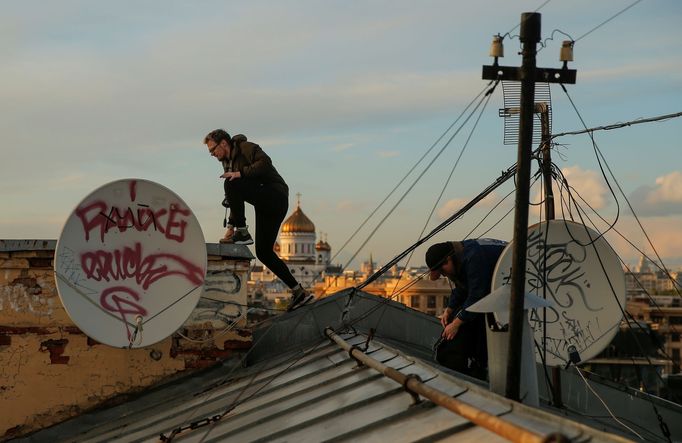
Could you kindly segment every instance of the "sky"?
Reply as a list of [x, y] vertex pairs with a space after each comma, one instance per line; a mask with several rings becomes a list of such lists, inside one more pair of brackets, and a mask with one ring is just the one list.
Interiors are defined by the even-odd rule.
[[[538, 66], [558, 68], [561, 40], [576, 39], [572, 67], [578, 71], [576, 85], [552, 88], [552, 133], [580, 130], [584, 125], [568, 99], [569, 95], [588, 128], [682, 111], [682, 56], [680, 52], [682, 5], [678, 0], [643, 0], [594, 31], [589, 32], [634, 1], [531, 1], [483, 0], [478, 2], [430, 1], [197, 1], [37, 2], [3, 1], [0, 19], [0, 155], [0, 239], [57, 239], [69, 214], [87, 194], [106, 183], [123, 178], [142, 178], [160, 183], [178, 193], [195, 213], [208, 242], [216, 242], [223, 234], [221, 167], [202, 145], [204, 135], [216, 127], [243, 134], [262, 146], [290, 187], [290, 212], [300, 192], [302, 209], [332, 246], [335, 262], [353, 268], [371, 255], [379, 266], [390, 260], [484, 189], [516, 161], [516, 146], [503, 144], [503, 119], [497, 115], [504, 102], [501, 84], [486, 104], [482, 104], [413, 187], [413, 183], [444, 144], [442, 140], [341, 252], [344, 243], [488, 83], [481, 79], [481, 66], [493, 63], [488, 53], [493, 34], [505, 35], [503, 65], [520, 66], [518, 27], [521, 14], [541, 7], [543, 44], [538, 53]], [[628, 242], [653, 256], [655, 250], [669, 266], [682, 265], [682, 170], [681, 153], [682, 118], [595, 133], [595, 142], [603, 157], [601, 167], [588, 136], [559, 137], [552, 157], [573, 188], [616, 228], [606, 237], [627, 263], [635, 263], [640, 254]], [[513, 213], [503, 218], [513, 205], [513, 196], [494, 206], [513, 189], [509, 182], [433, 239], [439, 241], [485, 236], [511, 240]], [[653, 246], [649, 245], [620, 192], [629, 199]], [[418, 248], [409, 265], [422, 266], [425, 246]], [[529, 215], [532, 224], [541, 218], [535, 206]], [[537, 184], [530, 193], [536, 202], [541, 199]]]

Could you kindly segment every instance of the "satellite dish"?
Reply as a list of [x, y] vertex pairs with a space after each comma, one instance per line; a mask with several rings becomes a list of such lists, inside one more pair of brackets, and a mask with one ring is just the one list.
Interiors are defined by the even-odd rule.
[[72, 212], [66, 222], [57, 244], [54, 263], [58, 293], [67, 312], [73, 321], [84, 333], [102, 343], [117, 347], [143, 347], [157, 342], [172, 334], [185, 322], [195, 307], [202, 293], [207, 266], [206, 244], [198, 221], [184, 201], [169, 189], [156, 183], [140, 179], [127, 179], [111, 182], [97, 189], [84, 198]]
[[[511, 286], [506, 284], [499, 287], [487, 295], [477, 302], [466, 308], [467, 311], [481, 313], [509, 313], [511, 304]], [[530, 309], [554, 306], [552, 302], [548, 300], [529, 293], [524, 293], [524, 309]]]
[[[569, 362], [569, 351], [577, 350], [580, 361], [586, 361], [598, 355], [612, 340], [619, 328], [625, 303], [625, 276], [618, 257], [606, 240], [595, 231], [581, 224], [563, 220], [550, 220], [530, 227], [528, 233], [525, 292], [545, 298], [553, 304], [549, 307], [533, 307], [529, 309], [529, 321], [534, 333], [535, 340], [543, 351], [546, 364], [553, 366], [563, 365]], [[499, 259], [493, 277], [492, 290], [511, 284], [512, 242], [505, 249]], [[495, 315], [499, 323], [507, 324], [509, 320], [509, 311]], [[541, 362], [543, 356], [536, 354], [536, 361]]]

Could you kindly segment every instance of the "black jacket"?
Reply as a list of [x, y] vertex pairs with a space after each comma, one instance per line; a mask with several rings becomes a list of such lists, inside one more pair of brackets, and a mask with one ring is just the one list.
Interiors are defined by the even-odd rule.
[[274, 189], [288, 195], [288, 186], [284, 180], [274, 167], [270, 158], [257, 144], [247, 141], [247, 137], [241, 134], [232, 137], [231, 144], [231, 150], [229, 158], [222, 160], [223, 167], [225, 172], [234, 172], [239, 171], [242, 178], [247, 182], [253, 182], [269, 185]]

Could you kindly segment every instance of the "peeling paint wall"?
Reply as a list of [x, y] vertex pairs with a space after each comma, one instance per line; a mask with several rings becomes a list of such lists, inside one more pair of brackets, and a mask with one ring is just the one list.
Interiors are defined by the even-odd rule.
[[[117, 349], [101, 344], [86, 336], [71, 322], [58, 297], [53, 274], [53, 248], [30, 248], [30, 244], [23, 250], [0, 248], [0, 410], [0, 439], [22, 435], [51, 425], [77, 415], [106, 401], [115, 401], [123, 394], [138, 392], [184, 372], [210, 366], [222, 360], [245, 352], [251, 346], [251, 333], [246, 327], [246, 286], [249, 258], [230, 258], [219, 255], [210, 255], [204, 296], [194, 312], [176, 334], [154, 345], [133, 350]], [[0, 241], [0, 247], [9, 241]], [[244, 257], [251, 257], [247, 250]]]

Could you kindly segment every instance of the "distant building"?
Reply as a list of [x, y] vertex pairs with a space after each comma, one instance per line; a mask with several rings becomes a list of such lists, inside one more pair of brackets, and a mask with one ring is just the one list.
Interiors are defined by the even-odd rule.
[[[360, 271], [343, 271], [341, 266], [331, 264], [332, 249], [326, 238], [317, 239], [315, 225], [302, 210], [299, 197], [296, 208], [282, 225], [278, 241], [273, 249], [289, 268], [293, 275], [303, 286], [311, 289], [318, 298], [326, 296], [347, 288], [354, 287], [364, 282], [377, 268], [372, 256], [361, 264]], [[444, 277], [434, 282], [418, 277], [427, 273], [425, 268], [415, 268], [404, 270], [394, 268], [362, 290], [370, 293], [395, 300], [415, 309], [431, 315], [440, 315], [446, 306], [451, 289]], [[270, 270], [261, 265], [254, 265], [251, 269], [248, 285], [249, 302], [259, 306], [279, 308], [283, 309], [289, 296], [288, 289]]]
[[666, 398], [668, 389], [664, 382], [663, 374], [671, 367], [671, 362], [661, 350], [662, 346], [662, 337], [646, 322], [627, 322], [623, 320], [613, 341], [597, 356], [584, 364], [583, 368], [615, 382], [621, 384]]
[[[426, 268], [416, 268], [400, 269], [395, 267], [364, 288], [363, 291], [402, 303], [407, 306], [433, 316], [440, 315], [447, 305], [451, 289], [447, 279], [443, 278], [433, 281], [423, 277], [426, 273]], [[364, 262], [360, 272], [352, 271], [347, 271], [339, 275], [325, 274], [324, 279], [315, 285], [314, 290], [316, 297], [323, 297], [348, 288], [355, 287], [364, 282], [374, 271], [374, 267], [370, 257], [370, 262]]]
[[[301, 209], [300, 198], [300, 193], [296, 208], [281, 226], [279, 241], [275, 243], [274, 250], [287, 266], [294, 277], [305, 287], [312, 287], [316, 279], [319, 280], [324, 273], [329, 270], [337, 270], [341, 268], [331, 266], [331, 247], [327, 241], [321, 238], [317, 241], [315, 225]], [[249, 292], [251, 297], [257, 297], [274, 302], [282, 302], [289, 297], [288, 289], [268, 268], [261, 265], [254, 265], [251, 270], [249, 284]]]
[[642, 256], [632, 272], [626, 272], [627, 310], [636, 320], [649, 324], [651, 329], [662, 337], [664, 354], [669, 358], [664, 371], [669, 374], [675, 374], [680, 372], [682, 348], [680, 337], [682, 333], [682, 298], [678, 292], [682, 292], [680, 281], [681, 272], [669, 272], [656, 268], [646, 257]]
[[676, 294], [676, 285], [678, 289], [682, 287], [682, 273], [673, 271], [669, 272], [656, 268], [646, 257], [642, 256], [637, 264], [631, 271], [625, 270], [626, 286], [626, 293], [628, 297], [648, 294], [651, 295], [669, 295]]

